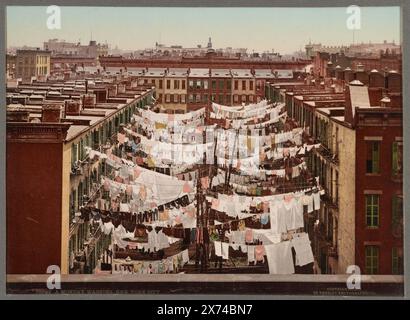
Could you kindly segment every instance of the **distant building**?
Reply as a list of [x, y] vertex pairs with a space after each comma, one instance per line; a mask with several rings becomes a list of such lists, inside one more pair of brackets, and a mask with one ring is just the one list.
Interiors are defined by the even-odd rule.
[[51, 39], [46, 42], [44, 42], [43, 46], [45, 50], [49, 50], [53, 56], [56, 55], [65, 55], [82, 57], [93, 58], [97, 58], [100, 56], [104, 56], [108, 55], [108, 44], [100, 44], [93, 40], [90, 41], [88, 45], [81, 45], [79, 41], [78, 43], [67, 42], [63, 40]]
[[331, 54], [339, 53], [343, 53], [350, 56], [359, 56], [363, 55], [367, 56], [372, 55], [370, 56], [380, 57], [381, 52], [391, 51], [389, 52], [401, 53], [401, 46], [393, 41], [394, 42], [390, 42], [385, 41], [381, 43], [365, 43], [355, 44], [340, 46], [325, 46], [321, 44], [314, 44], [310, 42], [305, 46], [306, 56], [313, 58], [317, 52], [325, 52]]
[[51, 53], [47, 50], [40, 50], [39, 48], [35, 50], [17, 50], [16, 57], [16, 77], [21, 78], [25, 82], [30, 82], [33, 77], [37, 78], [42, 77], [46, 78], [50, 73], [50, 57]]
[[15, 78], [16, 60], [16, 55], [12, 54], [7, 54], [6, 57], [6, 79], [11, 79]]

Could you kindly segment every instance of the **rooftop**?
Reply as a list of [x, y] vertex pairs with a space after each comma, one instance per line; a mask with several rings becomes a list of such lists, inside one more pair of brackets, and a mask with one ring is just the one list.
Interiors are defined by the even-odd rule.
[[211, 69], [211, 76], [215, 78], [219, 77], [223, 78], [227, 77], [231, 77], [231, 73], [229, 69]]
[[192, 68], [189, 73], [189, 77], [209, 77], [210, 75], [209, 69], [205, 68]]

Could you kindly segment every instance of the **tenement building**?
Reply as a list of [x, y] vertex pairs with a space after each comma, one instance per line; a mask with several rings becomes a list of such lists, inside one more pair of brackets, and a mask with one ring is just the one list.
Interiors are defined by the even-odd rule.
[[312, 140], [322, 145], [309, 157], [308, 165], [313, 174], [318, 177], [326, 191], [322, 198], [321, 210], [317, 217], [315, 254], [321, 273], [346, 273], [348, 266], [357, 265], [363, 274], [403, 274], [403, 244], [402, 135], [402, 114], [401, 75], [396, 72], [348, 72], [343, 75], [350, 74], [347, 78], [340, 76], [310, 80], [311, 85], [307, 85], [308, 79], [303, 83], [267, 83], [266, 88], [266, 95], [276, 101], [286, 102], [288, 114], [294, 122], [305, 128], [305, 134]]
[[150, 86], [137, 86], [111, 79], [96, 79], [40, 83], [9, 89], [7, 96], [7, 169], [6, 178], [7, 192], [7, 274], [42, 274], [47, 272], [47, 268], [52, 265], [60, 266], [62, 274], [75, 273], [92, 273], [102, 252], [107, 249], [111, 241], [92, 221], [83, 218], [80, 213], [80, 208], [93, 200], [96, 195], [102, 192], [100, 184], [100, 177], [107, 169], [102, 163], [102, 159], [89, 157], [89, 150], [107, 150], [116, 147], [117, 135], [122, 125], [128, 123], [136, 109], [152, 103], [156, 90]]

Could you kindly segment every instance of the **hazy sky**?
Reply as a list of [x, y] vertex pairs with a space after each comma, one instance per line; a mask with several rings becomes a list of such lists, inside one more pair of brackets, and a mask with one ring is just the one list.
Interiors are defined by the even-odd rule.
[[[328, 45], [350, 44], [353, 40], [353, 31], [347, 29], [346, 22], [348, 15], [345, 8], [157, 8], [135, 7], [130, 8], [106, 7], [61, 7], [62, 23], [60, 30], [48, 30], [46, 24], [47, 16], [46, 7], [7, 7], [7, 46], [42, 46], [43, 41], [54, 38], [87, 43], [91, 37], [98, 42], [107, 42], [113, 47], [117, 46], [122, 49], [139, 49], [152, 48], [156, 41], [169, 45], [178, 44], [191, 48], [198, 44], [207, 45], [208, 37], [212, 37], [213, 47], [218, 48], [232, 47], [236, 48], [243, 47], [248, 48], [248, 52], [269, 50], [273, 49], [281, 53], [290, 53], [300, 49], [310, 40]], [[355, 42], [382, 42], [383, 40], [401, 42], [400, 31], [400, 7], [362, 7], [361, 30], [355, 30]]]

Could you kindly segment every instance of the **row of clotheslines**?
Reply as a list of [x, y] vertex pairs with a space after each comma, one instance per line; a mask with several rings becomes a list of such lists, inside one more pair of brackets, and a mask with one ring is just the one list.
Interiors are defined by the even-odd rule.
[[196, 128], [197, 127], [204, 126], [205, 118], [201, 117], [195, 120], [189, 121], [181, 121], [159, 122], [152, 121], [137, 114], [132, 117], [133, 124], [138, 127], [138, 129], [150, 135], [154, 133], [157, 130], [167, 131], [169, 133], [174, 134], [178, 134], [182, 132], [186, 127]]
[[283, 108], [283, 105], [276, 106], [272, 104], [263, 108], [251, 110], [245, 113], [238, 112], [234, 111], [224, 111], [220, 112], [220, 111], [210, 113], [210, 119], [228, 119], [232, 121], [232, 123], [238, 123], [245, 124], [250, 121], [257, 122], [260, 120], [269, 118], [270, 119], [274, 119], [278, 117]]
[[185, 264], [189, 262], [189, 258], [188, 249], [186, 249], [176, 254], [165, 259], [148, 261], [143, 261], [131, 260], [131, 258], [121, 259], [113, 259], [112, 272], [114, 274], [159, 274], [178, 273]]
[[[196, 164], [203, 163], [206, 157], [208, 162], [213, 160], [215, 150], [220, 162], [234, 158], [245, 164], [250, 161], [258, 163], [266, 159], [272, 159], [276, 160], [281, 159], [287, 156], [294, 156], [298, 153], [301, 155], [310, 150], [318, 145], [306, 145], [301, 146], [301, 131], [297, 130], [264, 136], [250, 136], [240, 135], [236, 136], [232, 132], [226, 135], [224, 131], [217, 130], [216, 135], [217, 139], [206, 143], [187, 144], [181, 143], [168, 143], [156, 141], [134, 133], [133, 134], [139, 136], [141, 140], [140, 144], [140, 148], [147, 156], [153, 164], [153, 166], [162, 167], [165, 165], [183, 165], [187, 166]], [[297, 144], [296, 147], [285, 148], [281, 147], [272, 148], [273, 145], [280, 144], [287, 141]]]
[[143, 249], [148, 252], [155, 252], [169, 247], [173, 243], [180, 240], [172, 237], [169, 237], [163, 233], [163, 230], [159, 230], [158, 234], [153, 228], [151, 231], [145, 230], [146, 234], [147, 242], [136, 242], [135, 232], [128, 232], [121, 223], [116, 227], [110, 222], [106, 223], [101, 223], [101, 228], [106, 235], [113, 233], [113, 242], [120, 248], [131, 247], [135, 249]]
[[[267, 100], [255, 105], [237, 107], [213, 106], [212, 118], [219, 118], [222, 114], [226, 114], [224, 127], [205, 125], [205, 109], [180, 115], [159, 114], [146, 109], [133, 116], [134, 122], [132, 128], [125, 128], [117, 137], [120, 147], [131, 145], [133, 156], [138, 152], [144, 153], [135, 157], [151, 168], [170, 168], [183, 167], [176, 177], [158, 173], [144, 168], [132, 161], [110, 154], [105, 155], [92, 150], [92, 155], [105, 158], [107, 164], [113, 167], [115, 171], [113, 179], [104, 178], [103, 183], [105, 189], [114, 198], [126, 196], [119, 204], [118, 210], [132, 214], [137, 213], [138, 218], [148, 210], [152, 213], [149, 221], [138, 221], [152, 228], [147, 234], [147, 242], [141, 243], [130, 241], [123, 229], [119, 226], [112, 231], [115, 244], [119, 247], [136, 248], [153, 253], [166, 247], [166, 236], [159, 242], [156, 229], [174, 228], [198, 230], [194, 198], [196, 194], [194, 189], [198, 178], [203, 190], [225, 183], [225, 173], [220, 173], [211, 181], [209, 176], [201, 178], [192, 170], [194, 165], [204, 163], [205, 158], [214, 160], [215, 142], [219, 167], [233, 166], [241, 174], [233, 174], [230, 183], [233, 189], [249, 194], [269, 176], [283, 177], [290, 168], [295, 179], [306, 166], [305, 162], [297, 162], [287, 168], [275, 169], [264, 166], [268, 161], [302, 157], [316, 145], [302, 145], [302, 129], [278, 132], [276, 124], [286, 119], [286, 112], [282, 112], [283, 105], [268, 105]], [[299, 192], [260, 197], [218, 194], [216, 198], [205, 197], [213, 211], [225, 214], [231, 218], [241, 221], [241, 225], [253, 218], [251, 225], [258, 221], [263, 229], [251, 229], [255, 239], [261, 240], [268, 260], [279, 249], [271, 249], [266, 246], [280, 246], [287, 241], [278, 241], [278, 236], [304, 228], [304, 211], [311, 212], [320, 206], [320, 196], [310, 188]], [[214, 221], [216, 228], [225, 228], [228, 222], [230, 232], [226, 236], [234, 247], [240, 244], [232, 242], [232, 233], [238, 238], [238, 232], [246, 232], [242, 230], [236, 230], [232, 221], [224, 222]], [[188, 197], [190, 204], [185, 207], [163, 208], [159, 211], [159, 206], [182, 197]], [[247, 185], [240, 179], [248, 173], [259, 180]], [[251, 213], [255, 206], [263, 206], [261, 214]], [[204, 232], [209, 236], [209, 229], [198, 228]], [[256, 153], [251, 157], [244, 157], [245, 153]], [[274, 263], [269, 263], [269, 269], [275, 269]], [[236, 150], [231, 148], [236, 138]], [[219, 159], [223, 152], [225, 162]], [[102, 230], [107, 231], [107, 227], [105, 222]]]
[[[103, 183], [108, 185], [108, 187], [117, 191], [127, 191], [131, 194], [137, 195], [143, 200], [151, 199], [151, 201], [157, 205], [163, 204], [181, 197], [185, 194], [194, 193], [195, 181], [182, 181], [175, 177], [150, 170], [133, 163], [127, 160], [111, 154], [106, 161], [109, 165], [113, 165], [115, 169], [117, 169], [115, 176], [118, 177], [120, 182], [112, 181], [105, 179]], [[112, 160], [112, 162], [107, 162], [107, 160]]]
[[141, 110], [140, 114], [142, 118], [147, 119], [152, 122], [157, 122], [167, 124], [170, 122], [179, 123], [177, 122], [183, 123], [185, 120], [185, 122], [194, 121], [198, 119], [203, 118], [205, 114], [205, 108], [202, 108], [197, 110], [182, 114], [172, 114], [156, 113], [149, 109], [145, 110]]
[[[165, 207], [166, 206], [161, 206], [144, 210], [139, 208], [135, 208], [129, 203], [120, 203], [120, 207], [114, 208], [111, 204], [109, 210], [96, 208], [104, 213], [110, 210], [115, 212], [115, 209], [122, 213], [128, 213], [132, 215], [130, 220], [135, 220], [135, 222], [149, 226], [156, 227], [168, 227], [182, 224], [183, 228], [196, 228], [196, 205], [195, 201], [185, 206], [178, 206], [180, 205]], [[133, 209], [139, 209], [137, 210], [131, 210]]]
[[[242, 120], [233, 120], [225, 118], [217, 119], [220, 120], [224, 120], [224, 125], [222, 126], [226, 129], [261, 129], [271, 125], [279, 123], [281, 121], [285, 121], [287, 116], [287, 112], [283, 112], [275, 117], [273, 116], [271, 117], [267, 120], [263, 119], [263, 122], [258, 122], [259, 118], [255, 118]], [[214, 115], [211, 115], [211, 119], [212, 117]], [[254, 123], [249, 123], [252, 122]]]
[[[211, 116], [214, 115], [219, 118], [230, 119], [243, 119], [256, 117], [260, 118], [265, 116], [266, 114], [271, 112], [272, 110], [276, 108], [276, 104], [268, 104], [267, 100], [263, 100], [258, 103], [246, 106], [239, 107], [225, 106], [216, 103], [212, 103], [211, 110], [212, 108]], [[283, 106], [280, 104], [277, 110], [279, 111]]]
[[325, 192], [322, 190], [309, 188], [305, 190], [295, 192], [265, 196], [258, 196], [252, 197], [235, 194], [231, 195], [217, 193], [217, 197], [210, 196], [206, 196], [206, 200], [211, 204], [211, 208], [221, 212], [225, 212], [228, 216], [235, 217], [242, 212], [251, 212], [253, 208], [260, 205], [264, 206], [266, 212], [274, 212], [278, 211], [278, 214], [293, 215], [300, 215], [303, 211], [303, 206], [307, 206], [307, 212], [309, 213], [320, 208], [320, 195]]
[[[225, 242], [215, 241], [214, 242], [215, 255], [225, 260], [229, 259], [229, 247], [247, 254], [248, 263], [265, 262], [265, 255], [270, 274], [291, 274], [295, 273], [295, 266], [304, 266], [314, 262], [313, 252], [311, 247], [311, 243], [307, 233], [294, 233], [292, 239], [276, 243], [255, 245], [241, 244], [234, 244]], [[295, 251], [295, 263], [293, 258], [292, 247]]]

